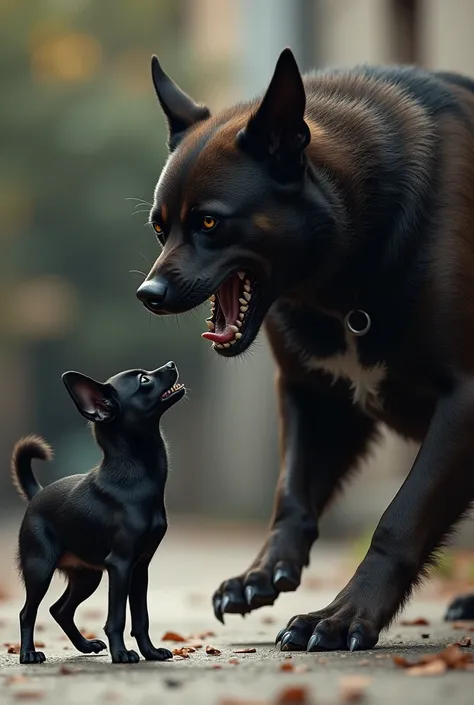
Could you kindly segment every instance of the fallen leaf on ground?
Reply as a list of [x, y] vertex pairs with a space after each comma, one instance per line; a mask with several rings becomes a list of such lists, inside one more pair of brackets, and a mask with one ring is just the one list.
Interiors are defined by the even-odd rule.
[[38, 648], [45, 648], [45, 643], [41, 641], [35, 641], [35, 647]]
[[5, 684], [9, 685], [13, 685], [15, 684], [28, 682], [28, 678], [24, 676], [20, 675], [12, 675], [5, 679]]
[[13, 697], [18, 700], [39, 700], [45, 698], [45, 692], [40, 690], [25, 690], [23, 691], [19, 690], [14, 693]]
[[453, 644], [454, 646], [465, 647], [470, 647], [472, 642], [472, 641], [471, 637], [467, 636], [465, 636]]
[[19, 654], [20, 652], [20, 645], [18, 644], [10, 644], [7, 649], [7, 653], [12, 654]]
[[222, 665], [220, 664], [212, 664], [211, 668], [215, 670], [221, 669], [222, 667]]
[[207, 645], [205, 650], [207, 655], [220, 655], [221, 653], [221, 651], [216, 648], [209, 645]]
[[187, 640], [181, 635], [177, 633], [171, 631], [167, 631], [162, 637], [161, 641], [187, 642]]
[[347, 676], [341, 679], [340, 684], [340, 697], [343, 702], [355, 702], [364, 698], [366, 690], [372, 679], [365, 676], [351, 675], [352, 676]]
[[265, 616], [260, 620], [265, 624], [273, 624], [277, 621], [276, 620], [274, 617], [270, 616]]
[[293, 663], [292, 663], [288, 661], [285, 661], [281, 663], [279, 667], [279, 670], [287, 672], [293, 671], [295, 667], [294, 667]]
[[422, 617], [421, 617], [409, 620], [403, 620], [399, 623], [403, 626], [427, 626], [430, 624], [428, 620]]
[[282, 690], [277, 696], [275, 701], [276, 705], [292, 705], [296, 703], [303, 705], [309, 705], [310, 701], [308, 691], [304, 686], [293, 686]]
[[81, 633], [84, 638], [88, 640], [93, 640], [97, 638], [96, 634], [90, 631], [84, 629], [79, 631], [81, 632]]
[[459, 621], [461, 622], [453, 622], [452, 624], [452, 628], [456, 630], [473, 631], [474, 631], [474, 624], [467, 622]]
[[407, 671], [408, 675], [413, 676], [433, 676], [440, 675], [446, 672], [447, 668], [448, 668], [445, 662], [441, 660], [436, 660], [429, 663], [423, 665], [417, 666], [411, 668]]
[[77, 674], [82, 672], [82, 669], [69, 666], [67, 664], [63, 664], [59, 669], [59, 673], [62, 675], [72, 675]]
[[[407, 669], [410, 673], [414, 668], [418, 669], [412, 675], [433, 675], [443, 673], [446, 669], [465, 670], [469, 669], [474, 663], [474, 657], [472, 653], [463, 652], [458, 646], [453, 644], [449, 646], [440, 652], [426, 655], [414, 661], [410, 661], [402, 656], [395, 656], [393, 660], [397, 666]], [[431, 665], [434, 663], [438, 663], [438, 665]]]
[[189, 658], [188, 648], [182, 647], [180, 648], [176, 648], [172, 650], [173, 655], [176, 656], [183, 658]]
[[254, 648], [248, 647], [250, 648], [246, 648], [235, 650], [232, 652], [238, 654], [252, 653], [256, 653], [256, 648]]
[[234, 665], [238, 665], [240, 663], [239, 659], [233, 658], [231, 659], [229, 659], [228, 663]]

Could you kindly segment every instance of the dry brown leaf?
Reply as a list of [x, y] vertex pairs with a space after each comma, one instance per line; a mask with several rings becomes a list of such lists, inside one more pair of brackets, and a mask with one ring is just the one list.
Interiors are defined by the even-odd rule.
[[209, 645], [205, 647], [205, 650], [207, 655], [220, 655], [221, 653], [221, 651], [216, 648]]
[[177, 633], [171, 631], [167, 631], [162, 637], [161, 641], [187, 642], [187, 640], [181, 635]]
[[249, 648], [245, 648], [236, 650], [233, 651], [233, 653], [237, 654], [256, 653], [256, 648], [250, 647]]
[[19, 654], [20, 652], [20, 645], [18, 644], [10, 644], [7, 649], [7, 653], [12, 654]]
[[427, 676], [440, 675], [446, 672], [447, 668], [448, 668], [445, 662], [440, 659], [438, 659], [422, 665], [412, 667], [408, 669], [407, 674], [411, 676]]
[[286, 672], [288, 672], [293, 671], [295, 667], [294, 667], [293, 663], [289, 662], [290, 661], [285, 661], [281, 663], [279, 667], [279, 670]]
[[[423, 656], [415, 661], [410, 661], [402, 656], [395, 656], [393, 660], [396, 665], [410, 670], [415, 667], [425, 666], [434, 662], [439, 661], [443, 662], [448, 669], [467, 669], [470, 665], [474, 664], [474, 657], [472, 653], [463, 652], [458, 646], [453, 644], [447, 647], [440, 652]], [[438, 669], [440, 673], [440, 665], [432, 668], [434, 672]]]
[[96, 634], [92, 632], [85, 629], [81, 629], [80, 631], [83, 637], [88, 640], [93, 640], [97, 638]]
[[234, 658], [230, 658], [232, 659], [229, 659], [228, 663], [234, 665], [238, 665], [240, 663], [239, 659]]
[[341, 679], [340, 684], [340, 697], [343, 702], [354, 702], [359, 701], [364, 698], [366, 690], [372, 679], [365, 676], [351, 675]]
[[5, 679], [5, 684], [10, 685], [12, 685], [20, 683], [24, 683], [28, 682], [29, 679], [27, 677], [20, 675], [12, 675]]
[[472, 639], [468, 636], [465, 636], [453, 644], [454, 646], [463, 647], [470, 647], [472, 643]]
[[24, 691], [20, 690], [16, 691], [13, 695], [14, 698], [18, 700], [42, 700], [45, 696], [45, 692], [41, 690], [31, 690], [29, 689]]
[[294, 686], [283, 689], [278, 695], [275, 701], [276, 705], [295, 705], [293, 704], [309, 705], [310, 701], [308, 691], [304, 686]]
[[72, 675], [83, 672], [82, 671], [82, 669], [78, 668], [72, 667], [66, 664], [62, 664], [59, 669], [59, 673], [62, 675]]
[[173, 655], [176, 656], [183, 658], [189, 658], [188, 648], [182, 647], [180, 648], [176, 648], [172, 650]]
[[265, 624], [273, 624], [277, 621], [276, 620], [274, 617], [270, 616], [265, 616], [260, 620]]
[[399, 623], [403, 626], [427, 626], [430, 624], [428, 620], [422, 617], [421, 617], [409, 620], [403, 620]]
[[40, 649], [45, 648], [45, 643], [41, 641], [35, 641], [35, 647]]

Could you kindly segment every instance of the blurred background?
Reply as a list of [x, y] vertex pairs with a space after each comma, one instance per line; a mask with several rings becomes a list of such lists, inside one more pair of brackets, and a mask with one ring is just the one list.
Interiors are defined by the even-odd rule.
[[[166, 320], [150, 316], [135, 297], [135, 290], [159, 253], [153, 233], [145, 225], [153, 190], [166, 158], [166, 130], [150, 80], [150, 56], [157, 52], [165, 70], [195, 99], [207, 103], [213, 111], [264, 91], [282, 47], [292, 46], [302, 70], [330, 64], [407, 62], [474, 75], [474, 2], [467, 0], [153, 0], [0, 0], [0, 77], [3, 100], [0, 112], [0, 408], [1, 420], [0, 529], [16, 524], [23, 508], [10, 483], [9, 458], [13, 442], [24, 433], [41, 433], [57, 451], [54, 465], [36, 468], [43, 482], [90, 468], [100, 457], [82, 417], [78, 415], [60, 380], [63, 371], [74, 368], [101, 380], [131, 366], [152, 369], [174, 358], [189, 389], [189, 403], [173, 408], [163, 423], [171, 448], [172, 469], [167, 495], [173, 523], [197, 518], [201, 525], [231, 523], [242, 529], [267, 523], [279, 464], [272, 361], [263, 335], [246, 360], [220, 360], [201, 338], [206, 310]], [[371, 530], [400, 484], [416, 451], [387, 434], [383, 444], [351, 487], [329, 513], [322, 528], [327, 538], [350, 538]], [[459, 541], [471, 539], [467, 522]]]

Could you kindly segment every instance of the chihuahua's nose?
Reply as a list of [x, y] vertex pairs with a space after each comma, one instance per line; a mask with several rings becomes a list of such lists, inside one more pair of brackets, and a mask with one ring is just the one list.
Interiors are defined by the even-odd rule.
[[173, 361], [169, 361], [166, 365], [167, 368], [172, 369], [176, 369], [176, 365], [175, 364]]
[[162, 281], [154, 279], [155, 280], [147, 280], [143, 282], [136, 292], [138, 298], [146, 308], [153, 312], [159, 311], [165, 299], [167, 291], [167, 286]]

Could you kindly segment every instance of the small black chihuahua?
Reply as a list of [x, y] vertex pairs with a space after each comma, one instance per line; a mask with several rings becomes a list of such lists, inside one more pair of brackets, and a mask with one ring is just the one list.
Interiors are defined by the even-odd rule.
[[156, 649], [149, 638], [149, 619], [147, 606], [148, 566], [167, 530], [164, 490], [167, 477], [167, 453], [159, 426], [160, 416], [185, 395], [185, 387], [178, 383], [178, 370], [172, 361], [152, 372], [136, 370], [122, 372], [103, 384], [76, 372], [65, 372], [61, 378], [81, 414], [91, 421], [93, 434], [104, 455], [102, 463], [87, 474], [65, 477], [44, 488], [38, 483], [31, 469], [31, 458], [49, 460], [53, 456], [50, 448], [40, 437], [32, 436], [19, 440], [14, 449], [12, 459], [12, 478], [21, 494], [29, 503], [19, 533], [19, 566], [26, 590], [26, 602], [20, 614], [21, 639], [20, 664], [43, 663], [45, 655], [34, 648], [34, 629], [38, 608], [48, 589], [55, 570], [63, 571], [68, 577], [68, 585], [63, 595], [50, 609], [51, 614], [78, 650], [84, 653], [98, 653], [107, 647], [102, 641], [85, 639], [74, 624], [76, 608], [98, 588], [104, 570], [108, 572], [109, 584], [108, 614], [105, 629], [113, 663], [136, 663], [140, 658], [135, 651], [126, 649], [123, 636], [125, 626], [127, 597], [130, 602], [133, 635], [143, 656], [147, 660], [162, 661], [173, 657], [168, 649]]

